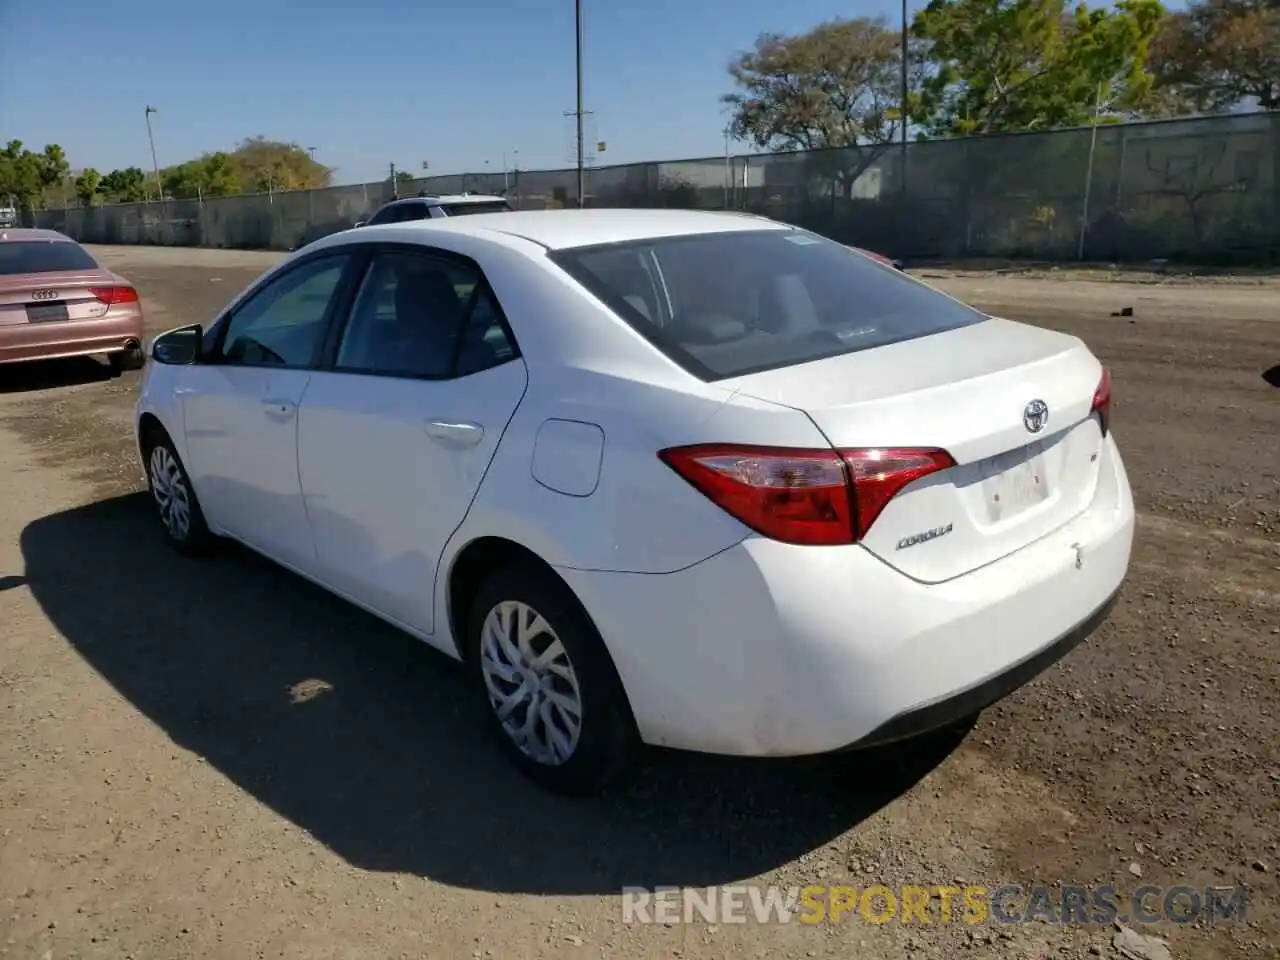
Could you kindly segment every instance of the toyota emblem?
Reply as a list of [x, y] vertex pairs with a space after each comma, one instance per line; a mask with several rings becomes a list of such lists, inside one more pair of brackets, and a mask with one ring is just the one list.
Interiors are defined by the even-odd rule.
[[1048, 423], [1049, 415], [1048, 405], [1042, 400], [1036, 398], [1026, 405], [1023, 412], [1023, 423], [1029, 433], [1040, 433]]
[[45, 289], [43, 290], [37, 290], [33, 292], [32, 297], [33, 300], [51, 300], [59, 298], [59, 293], [55, 290]]

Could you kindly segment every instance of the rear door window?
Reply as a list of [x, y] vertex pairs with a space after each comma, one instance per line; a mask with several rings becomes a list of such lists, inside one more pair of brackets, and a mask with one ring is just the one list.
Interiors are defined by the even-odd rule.
[[505, 201], [482, 201], [477, 202], [445, 204], [441, 206], [446, 215], [451, 217], [477, 214], [509, 211], [513, 208]]
[[986, 320], [983, 314], [923, 284], [832, 241], [804, 231], [771, 229], [703, 234], [553, 251], [550, 258], [678, 364], [703, 380], [716, 380], [826, 358], [934, 334]]

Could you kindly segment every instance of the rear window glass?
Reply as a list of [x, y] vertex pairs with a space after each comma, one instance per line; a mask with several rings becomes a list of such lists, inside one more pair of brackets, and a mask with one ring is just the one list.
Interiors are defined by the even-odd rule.
[[0, 241], [0, 275], [76, 270], [98, 270], [98, 265], [88, 253], [76, 243], [68, 241]]
[[985, 320], [985, 315], [835, 242], [798, 230], [767, 230], [694, 235], [561, 250], [550, 254], [553, 260], [673, 360], [703, 380], [715, 380], [826, 358], [938, 333]]
[[447, 216], [454, 216], [510, 211], [511, 207], [504, 201], [488, 201], [484, 202], [447, 204], [442, 205]]

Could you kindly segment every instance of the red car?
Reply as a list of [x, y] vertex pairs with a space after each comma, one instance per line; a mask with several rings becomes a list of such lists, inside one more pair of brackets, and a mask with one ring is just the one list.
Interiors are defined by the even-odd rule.
[[137, 291], [129, 281], [97, 263], [89, 252], [65, 235], [50, 230], [7, 228], [0, 229], [0, 364], [23, 361], [105, 354], [115, 372], [141, 368], [145, 360], [143, 314]]

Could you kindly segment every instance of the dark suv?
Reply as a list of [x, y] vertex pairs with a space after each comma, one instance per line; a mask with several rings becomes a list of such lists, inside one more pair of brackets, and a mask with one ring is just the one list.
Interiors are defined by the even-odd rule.
[[513, 209], [504, 197], [464, 194], [455, 195], [422, 195], [394, 200], [382, 206], [368, 221], [360, 222], [356, 226], [375, 225], [474, 214], [509, 211]]

